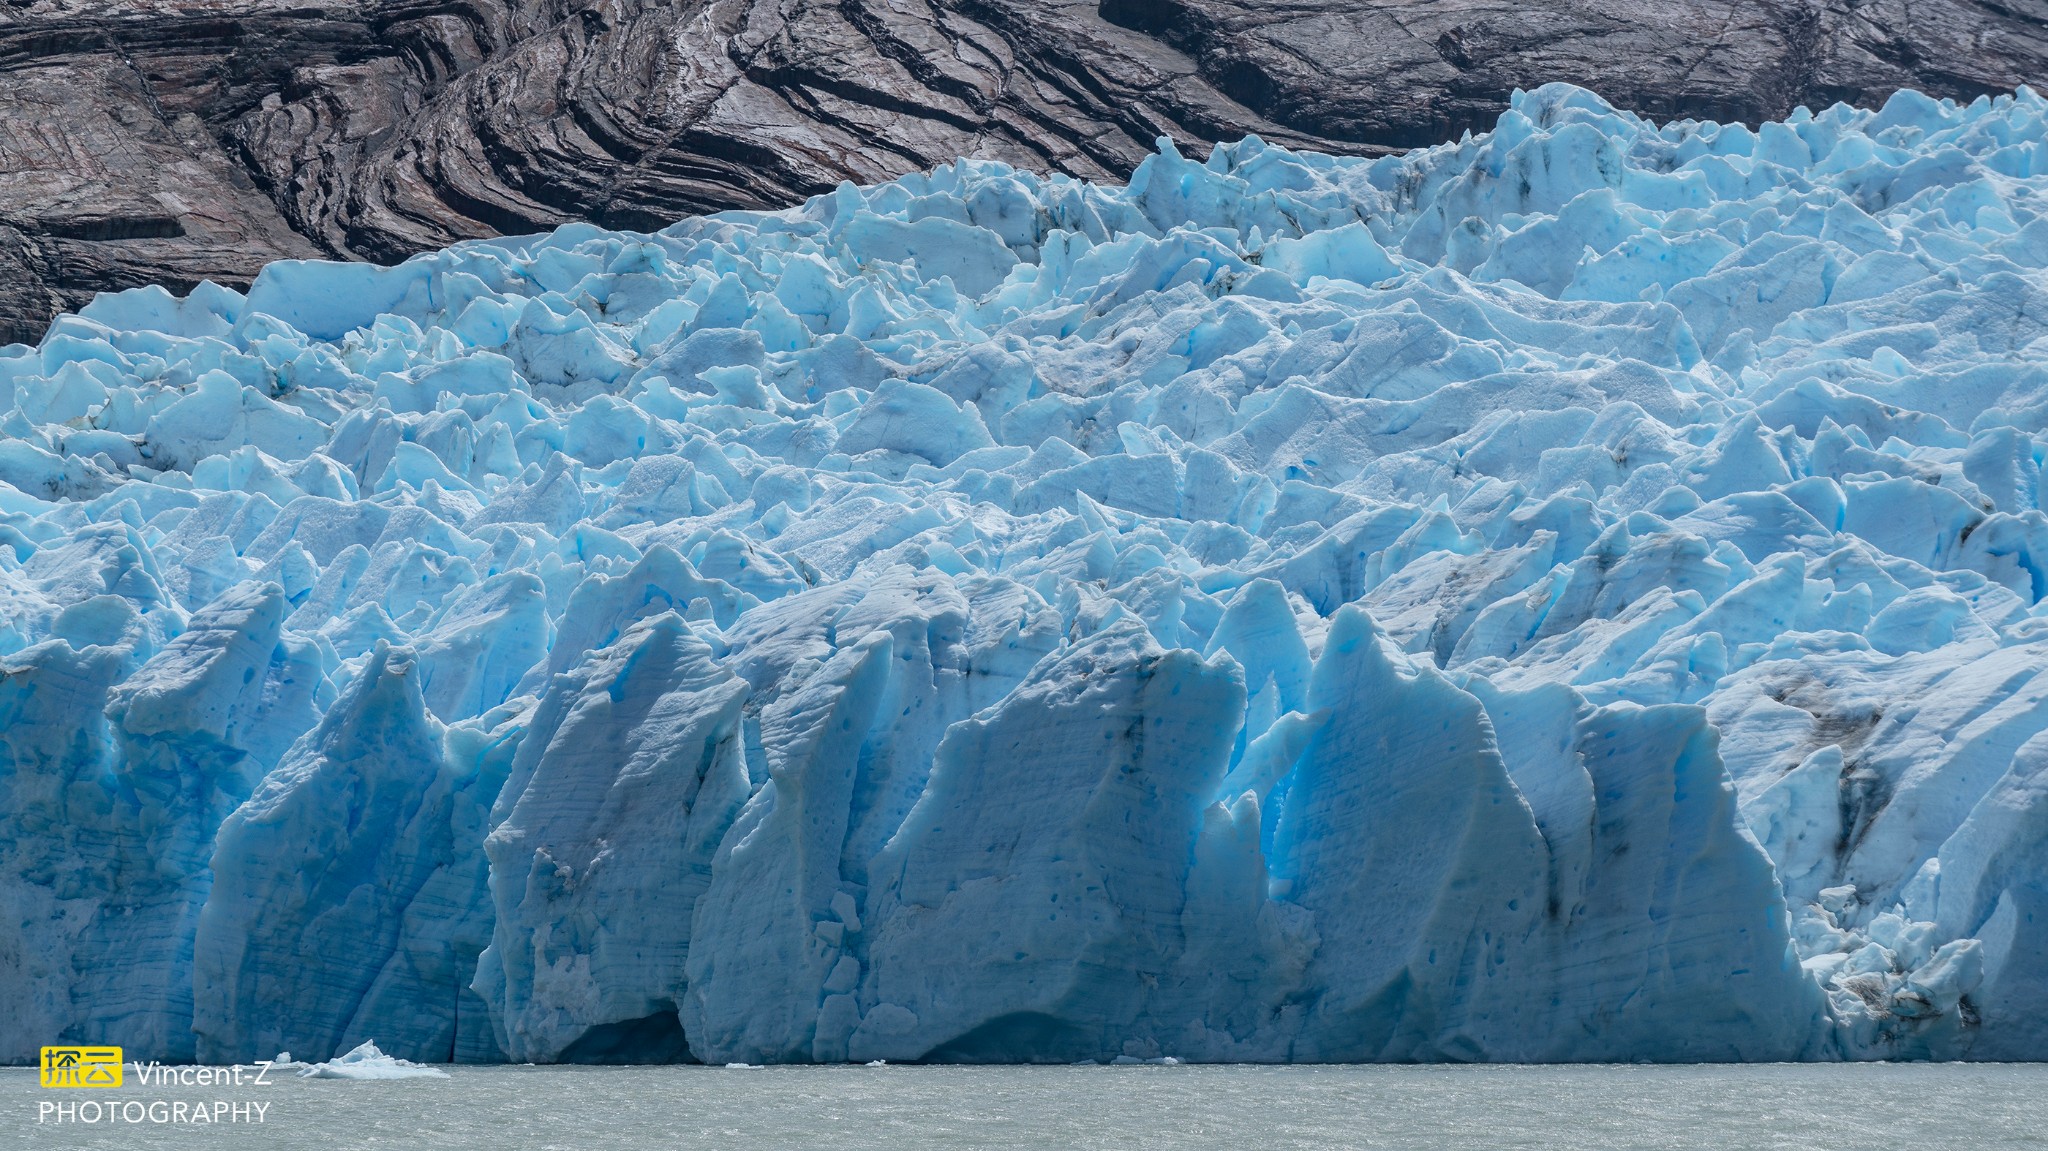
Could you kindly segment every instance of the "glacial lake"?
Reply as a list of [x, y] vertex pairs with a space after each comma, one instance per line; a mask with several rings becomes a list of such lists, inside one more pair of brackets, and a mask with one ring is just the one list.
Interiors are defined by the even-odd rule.
[[[2048, 1065], [1862, 1065], [1706, 1066], [1233, 1066], [704, 1068], [468, 1067], [445, 1079], [375, 1082], [287, 1079], [263, 1087], [166, 1089], [128, 1084], [111, 1090], [44, 1090], [33, 1069], [0, 1070], [0, 1129], [11, 1132], [10, 1147], [109, 1148], [422, 1149], [426, 1151], [656, 1149], [1041, 1149], [1137, 1148], [1644, 1149], [1958, 1149], [2048, 1148]], [[139, 1113], [130, 1101], [266, 1103], [262, 1125], [39, 1124], [40, 1103], [89, 1100]]]

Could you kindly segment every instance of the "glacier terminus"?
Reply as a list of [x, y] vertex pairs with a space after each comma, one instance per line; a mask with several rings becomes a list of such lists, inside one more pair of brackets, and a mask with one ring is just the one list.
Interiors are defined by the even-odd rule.
[[1518, 95], [1491, 133], [1377, 160], [1292, 152], [1250, 138], [1194, 160], [1166, 143], [1121, 187], [967, 161], [775, 212], [724, 212], [642, 235], [573, 224], [549, 235], [468, 242], [394, 266], [279, 261], [250, 288], [110, 293], [0, 356], [0, 993], [0, 1060], [55, 1042], [119, 1043], [141, 1058], [560, 1062], [2048, 1059], [2048, 102], [2029, 90], [1963, 105], [1913, 94], [1761, 124], [1653, 123], [1556, 84]]

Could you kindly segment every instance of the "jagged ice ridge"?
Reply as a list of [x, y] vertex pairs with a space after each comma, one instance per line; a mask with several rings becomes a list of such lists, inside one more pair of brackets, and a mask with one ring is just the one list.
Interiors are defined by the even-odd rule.
[[1652, 124], [1555, 85], [1519, 96], [1491, 134], [1371, 162], [1284, 151], [1250, 139], [1193, 162], [1165, 145], [1121, 188], [967, 162], [773, 213], [722, 213], [642, 236], [573, 225], [547, 236], [467, 243], [396, 266], [274, 263], [250, 289], [108, 294], [0, 360], [0, 990], [0, 1056], [64, 1037], [202, 1061], [378, 1047], [407, 1060], [1719, 1059], [2048, 1056], [2048, 533], [2040, 481], [2048, 400], [2048, 105], [2030, 91], [1960, 107], [1915, 95], [1762, 125]]

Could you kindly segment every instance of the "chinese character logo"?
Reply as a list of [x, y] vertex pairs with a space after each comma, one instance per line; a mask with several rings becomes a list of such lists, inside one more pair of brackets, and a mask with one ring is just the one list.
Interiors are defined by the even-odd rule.
[[99, 1047], [66, 1046], [41, 1048], [41, 1085], [46, 1088], [118, 1088], [123, 1084], [122, 1051], [121, 1047]]

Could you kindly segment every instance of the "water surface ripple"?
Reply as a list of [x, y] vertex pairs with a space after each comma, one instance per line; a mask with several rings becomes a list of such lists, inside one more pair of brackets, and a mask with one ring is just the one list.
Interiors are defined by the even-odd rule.
[[[473, 1149], [839, 1149], [1343, 1148], [1434, 1149], [1755, 1149], [1912, 1148], [1916, 1151], [2048, 1148], [2048, 1065], [1710, 1065], [1706, 1066], [1296, 1066], [642, 1068], [456, 1067], [449, 1079], [394, 1082], [287, 1081], [262, 1088], [161, 1088], [130, 1085], [113, 1091], [43, 1091], [31, 1069], [0, 1073], [0, 1129], [12, 1129], [16, 1146], [60, 1148]], [[268, 1101], [263, 1126], [178, 1127], [123, 1123], [55, 1126], [38, 1120], [40, 1103], [100, 1100]]]

